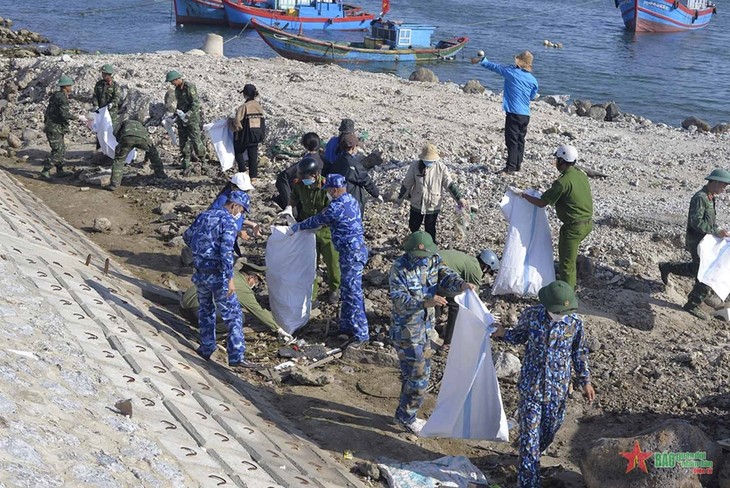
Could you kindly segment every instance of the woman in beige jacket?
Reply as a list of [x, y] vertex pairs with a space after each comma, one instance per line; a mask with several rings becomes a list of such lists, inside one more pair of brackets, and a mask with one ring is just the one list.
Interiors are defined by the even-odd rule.
[[445, 164], [441, 162], [437, 149], [432, 143], [426, 143], [421, 152], [419, 160], [411, 163], [402, 184], [398, 197], [397, 205], [401, 203], [407, 196], [410, 201], [410, 207], [409, 227], [411, 232], [417, 232], [424, 222], [425, 231], [431, 235], [432, 239], [436, 244], [436, 221], [441, 208], [444, 193], [448, 191], [460, 207], [464, 208], [467, 204]]

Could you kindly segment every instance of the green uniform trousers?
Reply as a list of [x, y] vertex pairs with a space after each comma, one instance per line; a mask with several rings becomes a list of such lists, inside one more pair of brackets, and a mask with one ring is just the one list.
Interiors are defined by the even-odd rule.
[[128, 153], [135, 148], [146, 152], [146, 155], [149, 159], [155, 174], [159, 176], [164, 175], [164, 168], [158, 152], [155, 146], [147, 139], [134, 136], [125, 136], [119, 141], [115, 151], [115, 158], [112, 165], [112, 169], [111, 184], [117, 186], [121, 185], [124, 167]]
[[65, 146], [64, 133], [59, 131], [45, 131], [51, 149], [51, 153], [45, 163], [43, 170], [49, 170], [54, 166], [59, 169], [63, 167], [65, 156], [66, 147]]
[[[341, 273], [339, 263], [339, 253], [336, 251], [332, 242], [331, 231], [329, 227], [322, 227], [316, 234], [317, 264], [321, 255], [327, 270], [327, 279], [330, 291], [335, 292], [339, 291], [341, 280]], [[316, 299], [318, 292], [318, 284], [316, 278], [313, 287], [312, 301]]]
[[712, 290], [709, 286], [697, 280], [697, 277], [700, 264], [700, 259], [696, 247], [690, 246], [691, 262], [679, 262], [667, 263], [667, 268], [671, 274], [681, 276], [694, 278], [695, 281], [694, 286], [688, 296], [686, 308], [696, 308], [709, 296]]
[[179, 120], [177, 121], [178, 131], [179, 145], [181, 153], [183, 167], [187, 168], [190, 164], [192, 151], [194, 151], [198, 159], [202, 163], [205, 156], [205, 146], [202, 137], [199, 117], [195, 116], [190, 116], [186, 124]]
[[592, 221], [579, 222], [567, 224], [563, 224], [560, 229], [558, 247], [559, 254], [558, 279], [566, 282], [575, 288], [577, 281], [577, 269], [576, 264], [579, 247], [581, 243], [585, 238], [593, 229]]

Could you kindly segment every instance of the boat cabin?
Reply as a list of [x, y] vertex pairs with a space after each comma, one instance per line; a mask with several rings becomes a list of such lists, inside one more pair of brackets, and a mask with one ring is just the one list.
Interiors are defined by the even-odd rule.
[[427, 25], [389, 21], [376, 20], [371, 23], [371, 36], [366, 36], [365, 41], [366, 47], [377, 49], [407, 49], [413, 47], [430, 47], [431, 43], [431, 39], [436, 27]]
[[331, 1], [313, 0], [270, 0], [269, 3], [276, 9], [290, 11], [301, 17], [326, 17], [330, 16], [334, 17], [341, 16], [343, 9], [343, 5], [335, 0]]

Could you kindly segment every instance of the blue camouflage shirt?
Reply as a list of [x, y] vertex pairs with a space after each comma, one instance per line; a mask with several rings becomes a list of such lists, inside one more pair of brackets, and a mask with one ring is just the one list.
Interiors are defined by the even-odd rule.
[[304, 220], [298, 224], [299, 229], [314, 229], [324, 225], [330, 226], [332, 234], [332, 241], [335, 248], [343, 258], [347, 259], [350, 255], [354, 259], [358, 257], [362, 258], [361, 254], [365, 248], [364, 233], [359, 204], [351, 194], [345, 193], [334, 200], [320, 213]]
[[434, 297], [440, 287], [449, 292], [456, 293], [460, 292], [465, 282], [452, 270], [445, 265], [439, 255], [423, 258], [415, 258], [406, 253], [394, 261], [389, 274], [390, 296], [393, 302], [392, 317], [390, 331], [390, 338], [395, 341], [409, 341], [415, 344], [425, 344], [428, 340], [427, 331], [433, 327], [434, 307], [424, 309], [424, 302]]
[[[223, 209], [229, 198], [233, 189], [227, 188], [216, 198], [210, 206], [209, 209]], [[236, 222], [238, 232], [241, 232], [245, 218], [243, 212], [237, 217], [233, 217]]]
[[525, 353], [518, 388], [524, 398], [543, 403], [563, 401], [567, 396], [571, 375], [571, 365], [575, 370], [582, 386], [590, 382], [590, 376], [588, 364], [588, 352], [585, 346], [583, 324], [577, 313], [564, 316], [559, 322], [553, 322], [542, 304], [523, 310], [516, 326], [505, 331], [504, 340], [514, 344], [526, 344]]
[[183, 234], [184, 241], [191, 248], [193, 255], [193, 264], [196, 270], [196, 274], [219, 274], [221, 278], [227, 281], [233, 277], [234, 256], [233, 249], [238, 231], [236, 221], [227, 209], [209, 209], [199, 215], [193, 223]]

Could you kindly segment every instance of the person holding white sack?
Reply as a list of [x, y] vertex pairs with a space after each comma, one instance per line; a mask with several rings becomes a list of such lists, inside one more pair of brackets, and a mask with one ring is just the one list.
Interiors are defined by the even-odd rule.
[[700, 305], [708, 296], [711, 292], [711, 288], [697, 279], [700, 262], [698, 251], [698, 246], [707, 234], [722, 238], [730, 237], [730, 232], [719, 228], [716, 221], [715, 197], [723, 193], [730, 182], [730, 172], [719, 168], [712, 171], [705, 179], [709, 182], [693, 196], [690, 202], [686, 232], [685, 243], [686, 249], [691, 253], [691, 263], [672, 263], [664, 262], [659, 264], [662, 282], [667, 286], [669, 274], [695, 278], [695, 284], [688, 296], [687, 303], [682, 307], [685, 311], [702, 320], [709, 320], [708, 315], [700, 309]]

